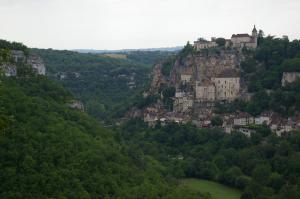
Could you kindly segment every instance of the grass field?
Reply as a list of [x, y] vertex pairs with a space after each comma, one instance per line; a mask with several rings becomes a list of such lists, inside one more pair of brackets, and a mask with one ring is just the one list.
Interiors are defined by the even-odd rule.
[[240, 199], [241, 193], [239, 190], [214, 182], [205, 180], [193, 179], [186, 179], [182, 180], [182, 186], [185, 186], [192, 190], [199, 191], [203, 193], [209, 192], [211, 195], [213, 199]]
[[124, 54], [116, 54], [111, 53], [107, 54], [103, 54], [100, 56], [113, 58], [120, 59], [125, 59], [128, 57]]

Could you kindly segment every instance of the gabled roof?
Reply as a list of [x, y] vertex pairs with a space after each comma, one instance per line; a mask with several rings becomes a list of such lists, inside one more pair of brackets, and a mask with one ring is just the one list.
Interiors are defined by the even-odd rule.
[[237, 37], [251, 37], [249, 34], [245, 33], [241, 34], [234, 34], [233, 33], [232, 38]]

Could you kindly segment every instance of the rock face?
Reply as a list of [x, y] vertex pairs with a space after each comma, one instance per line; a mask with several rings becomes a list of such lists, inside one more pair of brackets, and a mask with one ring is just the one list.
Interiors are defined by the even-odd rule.
[[286, 85], [295, 81], [298, 79], [300, 79], [300, 72], [284, 72], [282, 78], [282, 86], [286, 86]]
[[240, 63], [246, 58], [240, 51], [232, 50], [219, 50], [214, 52], [206, 51], [201, 51], [194, 54], [191, 54], [184, 58], [175, 60], [169, 76], [164, 76], [161, 71], [164, 63], [160, 63], [155, 66], [153, 72], [153, 77], [150, 89], [150, 93], [158, 92], [160, 85], [163, 84], [174, 87], [177, 92], [184, 92], [195, 97], [197, 99], [204, 101], [227, 100], [233, 100], [240, 96], [240, 77], [239, 73]]
[[0, 64], [0, 69], [2, 69], [4, 73], [4, 75], [9, 77], [12, 76], [16, 76], [17, 74], [17, 69], [15, 65], [7, 63], [2, 63], [4, 64]]
[[75, 100], [71, 101], [68, 105], [69, 107], [73, 109], [77, 109], [83, 112], [84, 112], [84, 106], [82, 102], [77, 100]]
[[151, 94], [155, 94], [159, 89], [161, 84], [163, 84], [167, 83], [166, 79], [163, 75], [161, 71], [162, 69], [162, 63], [158, 63], [160, 64], [155, 65], [152, 73], [152, 80], [150, 88], [150, 90], [149, 90]]
[[175, 62], [174, 67], [171, 73], [171, 83], [177, 86], [180, 84], [182, 74], [191, 74], [191, 80], [194, 84], [196, 80], [197, 81], [203, 82], [212, 80], [210, 79], [221, 74], [223, 71], [231, 69], [239, 70], [239, 66], [244, 57], [239, 51], [229, 50], [222, 50], [218, 52], [209, 52], [207, 51], [199, 52], [195, 55], [188, 56], [185, 60], [181, 62], [178, 60]]
[[11, 50], [11, 61], [9, 62], [0, 63], [0, 68], [5, 72], [3, 73], [7, 76], [16, 76], [17, 74], [17, 64], [23, 64], [30, 65], [37, 74], [41, 75], [45, 75], [46, 71], [46, 69], [43, 61], [41, 57], [38, 56], [33, 54], [29, 54], [28, 56], [25, 55], [23, 51], [17, 50]]
[[46, 73], [46, 69], [43, 61], [42, 58], [36, 55], [29, 55], [27, 59], [27, 64], [31, 65], [33, 69], [37, 72], [37, 74], [41, 75], [45, 75]]
[[[218, 102], [224, 103], [232, 101], [238, 98], [242, 97], [240, 79], [240, 63], [246, 58], [241, 51], [233, 49], [225, 49], [219, 48], [217, 49], [197, 51], [182, 57], [180, 55], [173, 61], [168, 60], [158, 64], [154, 67], [152, 83], [149, 92], [150, 95], [154, 95], [160, 98], [156, 103], [144, 108], [144, 116], [150, 108], [154, 110], [147, 117], [144, 121], [150, 121], [149, 116], [155, 121], [158, 120], [188, 122], [190, 121], [207, 125], [214, 113], [215, 103]], [[165, 90], [175, 87], [175, 92], [174, 96], [164, 96]], [[172, 100], [173, 108], [171, 111], [169, 108], [168, 100]], [[159, 101], [165, 103], [158, 107]], [[171, 62], [171, 67], [169, 67]]]

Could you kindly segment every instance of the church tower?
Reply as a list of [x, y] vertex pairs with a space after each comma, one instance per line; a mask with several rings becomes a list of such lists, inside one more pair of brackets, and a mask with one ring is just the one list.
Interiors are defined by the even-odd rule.
[[255, 44], [255, 49], [257, 46], [257, 41], [258, 35], [255, 25], [254, 26], [254, 27], [252, 31], [252, 37], [253, 41]]

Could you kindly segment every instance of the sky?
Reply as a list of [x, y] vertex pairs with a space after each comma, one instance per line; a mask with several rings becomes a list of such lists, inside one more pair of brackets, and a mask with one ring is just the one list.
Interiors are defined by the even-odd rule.
[[233, 33], [251, 33], [254, 24], [267, 35], [271, 34], [280, 37], [285, 34], [291, 39], [300, 39], [300, 0], [0, 0], [0, 38], [8, 40], [21, 42], [30, 47], [61, 49], [125, 49], [148, 48], [182, 46], [188, 41], [192, 42], [201, 37], [209, 39], [213, 37], [221, 37], [230, 38]]

